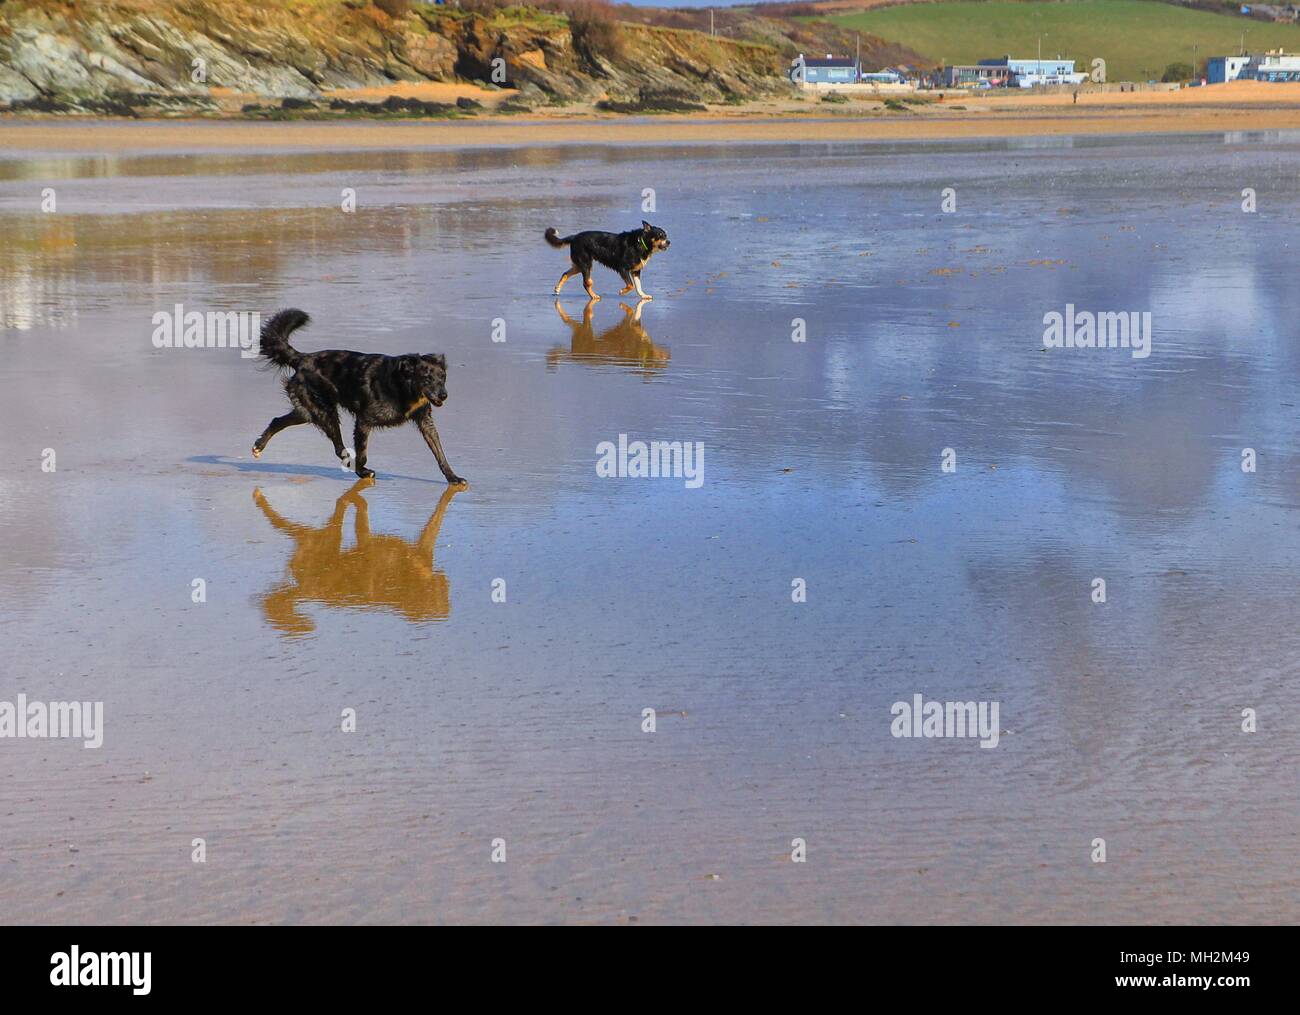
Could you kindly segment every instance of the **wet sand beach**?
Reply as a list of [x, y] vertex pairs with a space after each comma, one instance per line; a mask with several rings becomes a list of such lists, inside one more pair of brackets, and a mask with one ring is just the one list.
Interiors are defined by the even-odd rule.
[[[1300, 428], [1294, 256], [1300, 135], [1227, 111], [1164, 137], [1071, 136], [883, 140], [892, 124], [817, 122], [815, 140], [781, 140], [810, 124], [575, 124], [0, 124], [0, 315], [5, 357], [0, 402], [9, 465], [0, 481], [0, 634], [7, 656], [2, 699], [103, 701], [103, 747], [65, 740], [0, 740], [0, 908], [9, 922], [447, 923], [452, 922], [1291, 923], [1300, 918], [1297, 718]], [[435, 415], [450, 461], [471, 486], [450, 492], [414, 428], [376, 432], [369, 453], [378, 481], [358, 484], [310, 427], [284, 431], [255, 462], [249, 444], [287, 404], [274, 376], [232, 348], [155, 348], [153, 315], [179, 306], [200, 311], [306, 309], [315, 319], [295, 346], [447, 354], [449, 400]], [[645, 271], [649, 304], [617, 299], [617, 278], [598, 268], [599, 303], [587, 309], [574, 281], [556, 306], [550, 290], [568, 261], [542, 241], [543, 229], [630, 228], [647, 217], [673, 242]], [[999, 703], [998, 742], [894, 737], [891, 708], [916, 696]], [[1044, 315], [1066, 310], [1151, 313], [1151, 351], [1044, 348]], [[621, 438], [702, 443], [705, 481], [599, 477], [598, 446]]]

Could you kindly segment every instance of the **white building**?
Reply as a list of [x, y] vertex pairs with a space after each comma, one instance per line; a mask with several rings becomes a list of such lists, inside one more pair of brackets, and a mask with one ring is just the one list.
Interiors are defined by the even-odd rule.
[[1291, 82], [1300, 81], [1300, 55], [1290, 55], [1279, 50], [1251, 56], [1250, 61], [1240, 76], [1262, 81], [1281, 82]]

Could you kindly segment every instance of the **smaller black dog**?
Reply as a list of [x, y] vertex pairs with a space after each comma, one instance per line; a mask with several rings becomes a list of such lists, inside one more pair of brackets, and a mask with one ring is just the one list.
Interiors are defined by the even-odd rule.
[[569, 247], [572, 267], [564, 273], [554, 288], [554, 294], [558, 296], [567, 280], [578, 273], [582, 274], [584, 287], [591, 301], [601, 299], [593, 290], [591, 278], [592, 262], [598, 262], [619, 274], [625, 284], [619, 295], [624, 295], [635, 289], [641, 299], [650, 299], [641, 286], [641, 273], [655, 252], [668, 249], [670, 243], [665, 231], [643, 220], [641, 228], [619, 233], [596, 231], [585, 231], [561, 238], [555, 228], [546, 229], [545, 236], [547, 243], [556, 248]]
[[[357, 475], [366, 479], [376, 474], [366, 467], [368, 438], [371, 428], [394, 427], [410, 421], [418, 426], [449, 485], [463, 485], [466, 481], [455, 474], [447, 460], [432, 418], [432, 407], [441, 407], [446, 399], [446, 359], [442, 354], [392, 356], [341, 350], [300, 353], [289, 344], [289, 334], [310, 322], [309, 314], [293, 308], [277, 312], [261, 327], [260, 355], [282, 369], [295, 370], [283, 383], [294, 411], [273, 419], [252, 446], [253, 457], [258, 459], [273, 436], [289, 426], [313, 423], [329, 438], [340, 461], [354, 466]], [[342, 443], [337, 409], [344, 408], [355, 417], [354, 435], [355, 449], [353, 460]]]

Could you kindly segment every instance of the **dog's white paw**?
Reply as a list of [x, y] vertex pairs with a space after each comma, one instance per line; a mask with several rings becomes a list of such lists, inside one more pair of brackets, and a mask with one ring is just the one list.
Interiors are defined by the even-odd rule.
[[343, 471], [353, 471], [355, 463], [355, 450], [351, 448], [345, 448], [343, 453], [340, 457], [340, 466]]

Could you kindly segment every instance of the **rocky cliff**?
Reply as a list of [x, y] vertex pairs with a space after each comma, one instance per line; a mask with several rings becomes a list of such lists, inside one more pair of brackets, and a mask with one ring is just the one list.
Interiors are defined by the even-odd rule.
[[52, 101], [111, 112], [110, 103], [140, 106], [140, 97], [203, 109], [216, 90], [257, 96], [311, 98], [328, 89], [383, 86], [398, 81], [493, 81], [494, 60], [503, 60], [504, 86], [543, 101], [626, 99], [648, 92], [679, 92], [712, 102], [749, 98], [783, 87], [786, 58], [771, 46], [717, 38], [698, 32], [629, 24], [605, 25], [600, 33], [582, 32], [564, 14], [521, 7], [479, 13], [418, 3], [393, 15], [366, 0], [11, 0], [0, 0], [0, 103], [39, 108]]

